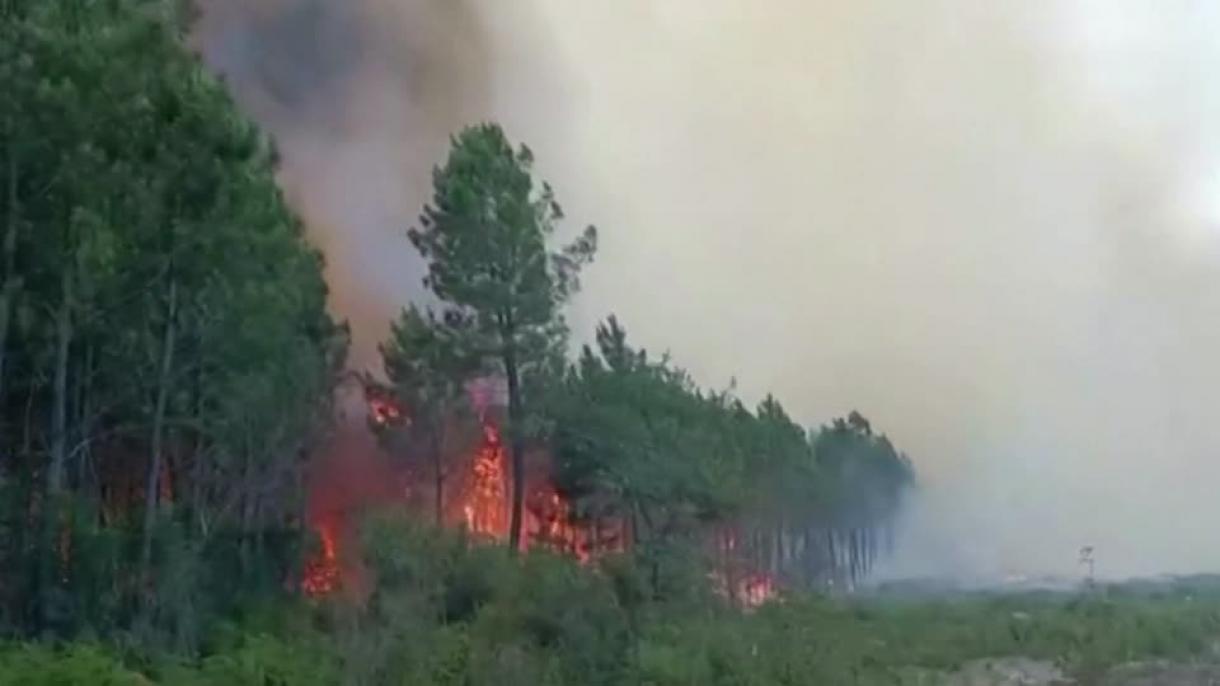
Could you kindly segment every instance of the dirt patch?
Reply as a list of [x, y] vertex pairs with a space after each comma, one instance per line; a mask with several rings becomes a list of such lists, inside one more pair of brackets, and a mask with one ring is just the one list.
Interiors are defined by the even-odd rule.
[[1220, 664], [1198, 664], [1188, 665], [1164, 663], [1142, 663], [1126, 665], [1111, 670], [1101, 682], [1101, 686], [1220, 686]]
[[959, 671], [946, 677], [945, 686], [1056, 686], [1074, 683], [1054, 663], [1021, 657], [978, 660], [965, 664]]

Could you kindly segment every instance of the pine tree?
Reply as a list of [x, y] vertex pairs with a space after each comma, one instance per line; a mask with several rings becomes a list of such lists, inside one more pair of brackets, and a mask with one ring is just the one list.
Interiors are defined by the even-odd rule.
[[577, 287], [579, 270], [593, 259], [597, 241], [596, 229], [589, 227], [572, 243], [556, 251], [549, 246], [562, 212], [549, 185], [534, 180], [532, 152], [524, 146], [514, 150], [500, 127], [489, 124], [468, 128], [455, 137], [447, 163], [435, 171], [433, 201], [424, 209], [420, 225], [408, 234], [429, 265], [425, 284], [444, 305], [443, 318], [463, 322], [463, 346], [499, 368], [508, 385], [509, 437], [513, 484], [509, 546], [515, 551], [520, 545], [525, 488], [524, 447], [527, 400], [522, 381], [561, 355], [568, 335], [560, 309]]

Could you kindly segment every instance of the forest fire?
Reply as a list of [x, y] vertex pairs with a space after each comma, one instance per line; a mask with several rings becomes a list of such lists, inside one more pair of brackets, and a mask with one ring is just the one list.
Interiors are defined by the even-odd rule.
[[[327, 596], [339, 590], [348, 571], [340, 560], [339, 512], [352, 513], [367, 505], [404, 501], [408, 492], [402, 487], [394, 497], [383, 488], [389, 479], [385, 474], [372, 478], [353, 475], [352, 471], [367, 471], [371, 468], [358, 462], [343, 464], [340, 475], [329, 469], [323, 477], [315, 477], [314, 500], [319, 504], [311, 518], [312, 524], [321, 541], [321, 549], [307, 562], [302, 576], [301, 589], [309, 597]], [[461, 526], [481, 540], [504, 542], [509, 538], [511, 477], [506, 448], [500, 430], [487, 410], [480, 420], [482, 435], [477, 448], [469, 458], [464, 479], [455, 479], [447, 510], [455, 515], [445, 519], [450, 526]], [[618, 551], [623, 549], [622, 527], [605, 524], [594, 528], [575, 522], [570, 503], [541, 474], [526, 503], [521, 546], [523, 550], [535, 546], [545, 547], [587, 562], [599, 551]], [[396, 404], [366, 391], [369, 419], [379, 428], [403, 420]], [[373, 445], [352, 443], [343, 447], [358, 451], [372, 449]], [[343, 490], [339, 475], [351, 485]], [[374, 480], [382, 489], [374, 489]], [[338, 461], [351, 457], [340, 455]]]
[[778, 597], [780, 589], [774, 576], [757, 570], [757, 565], [753, 565], [738, 545], [738, 533], [731, 528], [720, 532], [717, 536], [718, 570], [711, 575], [714, 587], [721, 595], [746, 608], [756, 608]]
[[338, 589], [340, 580], [340, 570], [337, 552], [337, 546], [334, 525], [327, 523], [322, 523], [317, 529], [322, 545], [322, 550], [313, 558], [307, 562], [304, 572], [301, 585], [302, 590], [308, 597], [318, 597], [328, 595]]
[[753, 574], [740, 581], [736, 589], [735, 596], [736, 600], [748, 607], [757, 607], [762, 605], [778, 596], [778, 591], [775, 581], [770, 575], [762, 574]]
[[407, 421], [406, 415], [393, 396], [391, 391], [387, 390], [376, 384], [364, 382], [365, 396], [368, 407], [368, 415], [370, 420], [376, 427], [381, 428], [401, 425]]
[[507, 482], [505, 467], [505, 452], [498, 428], [485, 418], [482, 423], [484, 436], [483, 443], [475, 457], [472, 470], [473, 482], [462, 507], [466, 527], [472, 533], [497, 539], [506, 538], [509, 526], [506, 511], [508, 501], [506, 496]]
[[[617, 527], [605, 527], [607, 536], [595, 536], [590, 526], [575, 522], [570, 504], [542, 474], [535, 476], [536, 483], [526, 502], [521, 546], [523, 550], [535, 546], [545, 547], [587, 563], [596, 552], [620, 549]], [[501, 434], [494, 422], [485, 416], [482, 421], [483, 441], [473, 460], [470, 484], [461, 500], [462, 522], [472, 534], [498, 541], [508, 540], [509, 535], [509, 490], [511, 479], [506, 466], [507, 456]]]
[[[409, 433], [416, 428], [388, 389], [364, 382], [361, 396], [369, 427], [349, 427], [345, 441], [335, 447], [333, 456], [313, 478], [310, 519], [321, 540], [321, 549], [305, 566], [301, 588], [310, 597], [326, 596], [350, 585], [343, 578], [356, 571], [349, 569], [346, 540], [355, 516], [366, 507], [398, 504], [420, 514], [428, 511], [434, 489], [416, 487], [432, 468], [429, 461], [407, 453], [399, 454], [392, 441], [379, 443], [374, 434], [394, 435], [399, 428]], [[493, 383], [482, 381], [471, 385], [467, 392], [478, 422], [462, 431], [477, 431], [474, 444], [444, 458], [450, 465], [441, 475], [445, 505], [437, 511], [438, 520], [449, 527], [462, 527], [479, 540], [501, 543], [509, 540], [512, 479], [508, 449], [500, 428], [503, 401]], [[587, 564], [605, 554], [626, 551], [630, 544], [627, 525], [620, 516], [579, 513], [570, 499], [553, 483], [549, 453], [536, 447], [526, 454], [527, 489], [522, 516], [521, 550], [544, 548]], [[774, 578], [751, 570], [740, 557], [735, 534], [723, 531], [718, 537], [722, 569], [713, 580], [724, 596], [746, 607], [760, 606], [778, 594]]]

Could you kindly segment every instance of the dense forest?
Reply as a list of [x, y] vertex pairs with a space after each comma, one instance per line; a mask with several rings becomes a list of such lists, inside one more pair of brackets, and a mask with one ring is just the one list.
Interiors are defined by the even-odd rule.
[[0, 450], [3, 474], [0, 615], [9, 630], [60, 635], [123, 628], [193, 644], [200, 617], [223, 609], [212, 602], [262, 586], [277, 588], [295, 564], [292, 546], [301, 512], [300, 466], [329, 413], [330, 389], [344, 357], [345, 332], [327, 316], [319, 255], [309, 247], [273, 180], [274, 149], [234, 108], [222, 85], [202, 71], [180, 41], [184, 17], [165, 3], [68, 1], [3, 3], [0, 27], [0, 138], [3, 232], [0, 314]]
[[[765, 601], [852, 587], [884, 551], [914, 469], [908, 459], [859, 412], [810, 430], [771, 396], [752, 408], [732, 392], [704, 389], [668, 356], [654, 356], [629, 342], [624, 325], [610, 315], [576, 356], [563, 314], [597, 252], [598, 230], [568, 231], [554, 190], [533, 175], [533, 154], [490, 123], [461, 130], [434, 175], [434, 195], [402, 243], [424, 256], [431, 307], [406, 307], [382, 348], [384, 368], [359, 377], [378, 404], [369, 416], [384, 451], [409, 469], [424, 496], [364, 513], [358, 552], [370, 573], [359, 601], [335, 592], [344, 579], [310, 587], [309, 565], [333, 545], [308, 513], [308, 464], [327, 444], [345, 363], [347, 330], [328, 315], [321, 261], [275, 184], [275, 146], [236, 110], [225, 89], [184, 47], [191, 16], [182, 6], [155, 0], [0, 1], [0, 601], [0, 629], [10, 638], [52, 642], [6, 654], [17, 666], [62, 655], [64, 668], [96, 672], [135, 669], [166, 683], [542, 683], [661, 683], [666, 642], [645, 646], [704, 613], [736, 615]], [[480, 402], [471, 385], [490, 380], [504, 401]]]

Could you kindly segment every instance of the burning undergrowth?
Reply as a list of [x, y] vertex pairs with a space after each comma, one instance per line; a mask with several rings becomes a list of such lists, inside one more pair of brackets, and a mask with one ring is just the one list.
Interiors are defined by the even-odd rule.
[[[316, 548], [305, 564], [300, 587], [307, 596], [318, 597], [344, 591], [357, 598], [368, 592], [371, 581], [361, 562], [356, 528], [361, 517], [370, 510], [398, 506], [423, 519], [431, 514], [442, 527], [464, 530], [474, 542], [497, 545], [509, 541], [512, 476], [501, 426], [506, 425], [505, 410], [489, 393], [486, 381], [470, 384], [468, 412], [447, 419], [450, 436], [442, 459], [428, 461], [412, 433], [411, 410], [400, 405], [391, 391], [371, 379], [361, 378], [361, 394], [341, 392], [341, 403], [348, 411], [328, 450], [314, 463], [309, 476], [309, 523], [318, 540]], [[544, 548], [586, 563], [603, 554], [624, 551], [628, 544], [627, 526], [621, 521], [578, 514], [570, 501], [552, 482], [549, 456], [538, 448], [527, 453], [527, 485], [520, 550]]]
[[[810, 432], [791, 421], [775, 399], [767, 399], [753, 413], [727, 395], [703, 395], [664, 365], [626, 348], [610, 328], [603, 331], [606, 356], [618, 367], [600, 366], [588, 355], [540, 402], [551, 425], [546, 441], [526, 441], [522, 472], [525, 476], [519, 551], [544, 549], [587, 564], [616, 553], [629, 553], [658, 591], [657, 570], [677, 548], [701, 561], [708, 588], [744, 607], [756, 607], [791, 589], [852, 593], [893, 545], [892, 524], [912, 475], [910, 461], [859, 412]], [[304, 591], [321, 596], [346, 588], [358, 597], [370, 589], [353, 529], [364, 511], [390, 506], [437, 527], [461, 532], [475, 544], [506, 545], [511, 539], [514, 471], [505, 430], [508, 425], [503, 385], [485, 378], [409, 408], [401, 398], [409, 396], [366, 376], [352, 400], [352, 416], [312, 475], [310, 521], [321, 542], [306, 568]], [[648, 406], [638, 399], [664, 400]]]
[[[791, 460], [809, 473], [753, 472], [710, 478], [709, 487], [731, 478], [753, 479], [752, 497], [716, 501], [691, 492], [691, 475], [669, 476], [645, 455], [625, 456], [614, 470], [639, 470], [624, 483], [617, 474], [584, 472], [573, 467], [581, 435], [593, 428], [576, 415], [567, 416], [553, 446], [535, 442], [524, 451], [525, 486], [519, 550], [546, 549], [586, 564], [610, 554], [628, 552], [645, 561], [651, 549], [682, 539], [708, 562], [710, 588], [746, 608], [763, 604], [788, 587], [851, 592], [892, 544], [889, 523], [909, 476], [909, 466], [884, 435], [874, 433], [867, 420], [855, 413], [808, 436], [787, 421], [773, 400], [759, 411], [779, 432], [758, 443], [758, 450], [789, 450]], [[392, 389], [366, 376], [341, 405], [351, 410], [325, 457], [317, 461], [311, 474], [309, 521], [320, 542], [305, 568], [302, 590], [315, 597], [343, 590], [358, 598], [370, 590], [371, 580], [362, 565], [355, 529], [364, 512], [396, 507], [418, 521], [461, 532], [475, 544], [504, 545], [511, 539], [513, 472], [506, 439], [507, 413], [498, 384], [485, 379], [466, 386], [444, 414], [405, 406]], [[671, 448], [686, 460], [715, 459], [720, 439], [694, 432]], [[754, 420], [739, 407], [715, 403], [704, 408], [727, 413], [710, 426]], [[607, 405], [595, 395], [585, 399], [591, 412], [603, 412]], [[748, 431], [723, 436], [728, 440], [744, 440], [753, 434]], [[819, 485], [839, 496], [819, 498]], [[622, 488], [635, 485], [637, 493], [623, 498]], [[787, 449], [770, 439], [786, 436]], [[732, 430], [759, 428], [746, 422]]]

